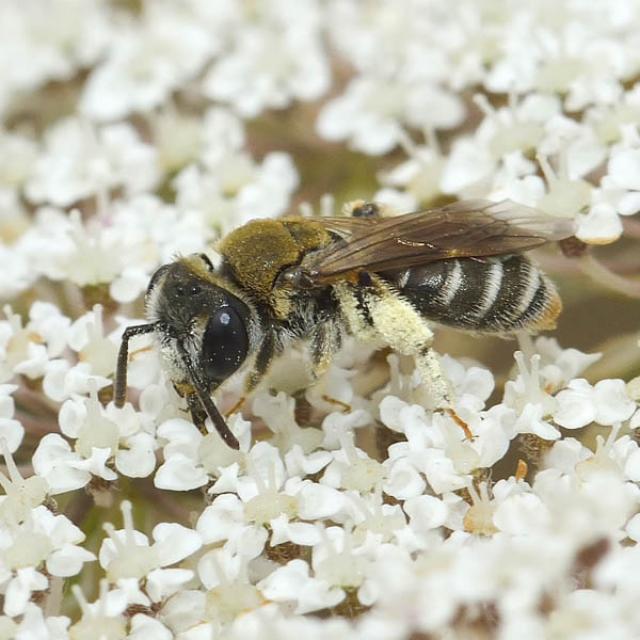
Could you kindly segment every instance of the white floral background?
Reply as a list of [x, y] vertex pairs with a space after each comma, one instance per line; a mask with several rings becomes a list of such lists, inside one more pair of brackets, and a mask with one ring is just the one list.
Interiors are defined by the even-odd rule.
[[[639, 314], [640, 157], [640, 1], [630, 0], [2, 0], [0, 4], [0, 244], [0, 445], [6, 467], [0, 475], [0, 640], [280, 640], [627, 639], [640, 638], [640, 381]], [[333, 212], [353, 197], [376, 199], [401, 212], [471, 197], [514, 200], [576, 222], [576, 257], [565, 257], [553, 246], [537, 257], [558, 280], [568, 308], [559, 328], [563, 347], [552, 336], [505, 343], [442, 331], [436, 341], [457, 396], [456, 410], [471, 430], [471, 438], [450, 417], [429, 411], [412, 362], [350, 342], [318, 384], [307, 385], [303, 350], [289, 352], [264, 384], [228, 421], [242, 443], [238, 453], [195, 427], [162, 371], [150, 338], [131, 343], [129, 404], [118, 410], [111, 401], [115, 360], [122, 329], [143, 319], [142, 298], [151, 273], [177, 254], [199, 251], [248, 219], [292, 212]], [[222, 408], [233, 406], [241, 391], [239, 375], [216, 397]]]

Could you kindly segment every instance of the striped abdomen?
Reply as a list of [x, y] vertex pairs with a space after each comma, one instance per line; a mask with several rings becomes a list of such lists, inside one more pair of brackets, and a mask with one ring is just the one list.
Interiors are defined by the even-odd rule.
[[563, 305], [553, 284], [525, 255], [515, 254], [506, 256], [478, 259], [448, 259], [417, 267], [381, 274], [386, 279], [396, 286], [409, 301], [426, 317], [441, 324], [470, 331], [508, 333], [520, 330], [535, 331], [553, 328]]

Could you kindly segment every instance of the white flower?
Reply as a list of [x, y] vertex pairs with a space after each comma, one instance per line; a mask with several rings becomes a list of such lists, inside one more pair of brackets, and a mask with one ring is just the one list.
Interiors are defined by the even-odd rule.
[[70, 320], [62, 315], [55, 306], [43, 303], [34, 303], [29, 312], [30, 320], [24, 327], [21, 317], [13, 313], [9, 306], [4, 309], [7, 320], [0, 324], [0, 369], [2, 378], [8, 380], [16, 374], [23, 374], [32, 379], [37, 379], [45, 373], [49, 364], [49, 358], [61, 355], [66, 346], [67, 330]]
[[91, 389], [100, 389], [110, 384], [110, 379], [91, 373], [91, 365], [87, 363], [80, 363], [72, 366], [68, 360], [60, 358], [48, 361], [43, 379], [43, 390], [47, 396], [53, 400], [60, 402], [76, 394], [88, 394]]
[[207, 97], [229, 103], [244, 117], [255, 117], [268, 108], [285, 108], [293, 99], [306, 100], [317, 99], [326, 92], [329, 86], [329, 66], [319, 35], [317, 9], [312, 1], [294, 5], [280, 0], [265, 5], [258, 10], [253, 24], [246, 24], [234, 34], [234, 40], [229, 50], [213, 63], [203, 82], [203, 91]]
[[[11, 302], [0, 322], [0, 445], [8, 470], [0, 475], [1, 640], [170, 640], [338, 640], [489, 636], [504, 639], [638, 637], [640, 506], [640, 385], [585, 370], [600, 357], [560, 346], [554, 338], [521, 339], [515, 369], [508, 373], [445, 354], [439, 359], [452, 391], [454, 411], [438, 409], [411, 358], [361, 345], [351, 336], [317, 381], [310, 380], [307, 345], [297, 345], [274, 360], [259, 392], [243, 399], [243, 370], [211, 398], [224, 414], [241, 444], [238, 452], [225, 445], [211, 423], [192, 424], [180, 384], [161, 365], [157, 331], [131, 341], [128, 363], [129, 402], [119, 409], [110, 400], [119, 344], [125, 327], [145, 322], [143, 296], [153, 272], [180, 256], [204, 252], [219, 266], [212, 242], [253, 218], [312, 214], [318, 189], [338, 190], [319, 199], [320, 216], [340, 215], [334, 199], [346, 194], [379, 201], [386, 216], [465, 198], [511, 199], [537, 209], [590, 245], [634, 240], [640, 208], [640, 88], [631, 86], [638, 73], [638, 6], [629, 0], [508, 2], [397, 0], [393, 3], [326, 0], [101, 2], [97, 0], [4, 0], [0, 9], [0, 297]], [[95, 535], [118, 491], [126, 493], [123, 528]], [[334, 164], [331, 185], [314, 179], [321, 155]], [[575, 266], [597, 277], [597, 249]], [[621, 363], [605, 349], [603, 365], [615, 370]], [[444, 348], [455, 338], [445, 330], [434, 346]], [[90, 604], [74, 582], [99, 596]]]
[[298, 514], [300, 518], [307, 520], [314, 520], [331, 519], [337, 516], [346, 506], [344, 494], [330, 487], [307, 480], [301, 483], [297, 496], [298, 498]]
[[622, 216], [629, 216], [640, 210], [640, 202], [638, 192], [634, 185], [634, 180], [630, 177], [637, 159], [637, 152], [640, 141], [635, 125], [619, 124], [619, 132], [622, 142], [610, 149], [606, 173], [600, 181], [600, 186], [592, 191], [592, 204], [586, 215], [579, 216], [576, 236], [588, 244], [608, 244], [618, 239], [623, 234]]
[[14, 385], [1, 384], [0, 387], [0, 440], [4, 440], [3, 451], [5, 445], [10, 453], [14, 453], [20, 445], [24, 436], [24, 428], [21, 423], [13, 418], [14, 414], [14, 401], [11, 395], [18, 387]]
[[171, 174], [200, 159], [205, 166], [215, 166], [228, 152], [241, 150], [245, 142], [245, 133], [242, 120], [226, 108], [216, 106], [211, 108], [200, 118], [184, 114], [171, 107], [158, 114], [153, 121], [155, 144], [158, 150], [159, 163], [166, 173]]
[[[404, 187], [405, 192], [394, 192], [389, 189], [383, 189], [376, 194], [375, 200], [387, 204], [391, 204], [395, 210], [408, 211], [417, 207], [419, 203], [428, 203], [434, 199], [441, 193], [440, 188], [445, 160], [437, 146], [417, 146], [410, 144], [406, 149], [409, 155], [408, 159], [381, 176], [381, 182], [392, 187]], [[406, 145], [406, 141], [400, 140]], [[402, 199], [403, 195], [406, 201]]]
[[354, 446], [352, 434], [343, 433], [340, 437], [341, 448], [332, 453], [333, 460], [326, 469], [322, 477], [322, 482], [332, 487], [355, 491], [365, 494], [378, 488], [386, 475], [383, 465], [370, 457], [363, 451]]
[[[555, 113], [545, 124], [545, 137], [536, 147], [539, 157], [559, 156], [559, 173], [561, 177], [569, 180], [578, 181], [576, 185], [588, 174], [600, 166], [605, 159], [607, 150], [591, 127], [580, 123], [559, 113]], [[548, 180], [549, 174], [545, 172], [545, 176]]]
[[541, 499], [536, 495], [525, 493], [517, 493], [502, 501], [497, 507], [493, 516], [493, 522], [499, 530], [515, 535], [530, 535], [547, 529], [550, 523], [550, 514]]
[[[203, 486], [209, 482], [209, 473], [221, 476], [211, 490], [220, 491], [237, 490], [237, 462], [242, 459], [242, 454], [232, 450], [224, 444], [217, 432], [213, 431], [204, 436], [200, 432], [191, 422], [178, 418], [174, 418], [166, 421], [158, 427], [157, 433], [158, 437], [167, 441], [163, 449], [164, 463], [158, 468], [153, 482], [158, 488], [181, 491], [188, 490]], [[242, 420], [241, 416], [237, 415], [227, 422], [229, 427], [240, 441], [242, 450], [248, 449], [251, 436], [250, 423]], [[224, 486], [229, 479], [230, 486]]]
[[48, 588], [48, 580], [43, 574], [36, 571], [32, 568], [22, 568], [17, 570], [16, 575], [5, 587], [5, 597], [4, 612], [8, 615], [13, 617], [22, 614], [25, 610], [26, 606], [34, 591], [42, 591]]
[[172, 570], [164, 568], [179, 562], [197, 551], [203, 545], [200, 536], [197, 532], [175, 523], [161, 523], [155, 526], [152, 533], [154, 543], [150, 545], [146, 535], [134, 530], [130, 503], [125, 501], [121, 505], [124, 521], [124, 529], [116, 531], [110, 523], [104, 525], [109, 537], [103, 541], [99, 554], [100, 565], [106, 570], [108, 579], [113, 583], [121, 579], [134, 578], [142, 580], [153, 571], [156, 591], [161, 584], [164, 574], [170, 582], [173, 578]]
[[209, 224], [220, 230], [223, 234], [253, 218], [276, 216], [286, 210], [293, 190], [298, 185], [298, 175], [290, 155], [280, 152], [273, 152], [266, 155], [261, 164], [256, 163], [245, 151], [231, 151], [225, 154], [216, 154], [208, 159], [209, 164], [205, 169], [191, 164], [175, 178], [176, 202], [179, 209], [183, 214], [195, 211]]
[[541, 375], [541, 358], [540, 354], [534, 354], [527, 363], [522, 352], [516, 352], [514, 356], [518, 367], [519, 374], [515, 381], [508, 381], [505, 387], [504, 405], [514, 409], [518, 414], [516, 425], [517, 431], [523, 433], [533, 433], [543, 438], [552, 440], [560, 437], [560, 433], [547, 419], [555, 410], [557, 402], [546, 390], [546, 386]]
[[169, 5], [153, 4], [146, 8], [140, 20], [129, 20], [120, 25], [110, 45], [107, 56], [91, 73], [85, 85], [80, 105], [81, 112], [93, 119], [104, 121], [112, 120], [126, 116], [133, 112], [146, 112], [161, 104], [176, 89], [196, 75], [219, 47], [226, 26], [224, 18], [216, 28], [217, 33], [207, 27], [184, 6], [178, 11], [171, 11]]
[[[96, 386], [93, 380], [88, 380], [90, 398], [81, 398], [74, 394], [62, 403], [59, 414], [60, 431], [68, 437], [76, 439], [75, 450], [85, 456], [94, 448], [109, 448], [119, 471], [133, 477], [143, 477], [150, 474], [155, 466], [155, 451], [157, 447], [153, 433], [161, 408], [157, 403], [163, 400], [158, 385], [150, 385], [140, 396], [141, 411], [136, 412], [130, 404], [118, 409], [112, 402], [106, 408], [98, 401]], [[96, 367], [104, 367], [107, 373], [113, 370], [117, 349], [109, 339], [102, 337], [100, 314], [96, 311], [95, 323], [90, 321], [88, 335], [84, 339], [75, 331], [71, 342], [79, 341], [80, 357], [88, 361], [93, 360]]]
[[394, 148], [403, 139], [403, 125], [451, 129], [460, 123], [464, 115], [464, 109], [457, 97], [436, 86], [398, 82], [390, 78], [371, 76], [359, 76], [351, 81], [344, 94], [330, 101], [321, 111], [317, 124], [318, 133], [324, 138], [331, 141], [349, 140], [354, 149], [372, 155], [384, 154]]
[[221, 629], [234, 621], [239, 615], [257, 609], [264, 605], [264, 600], [255, 586], [248, 580], [247, 557], [228, 553], [225, 548], [211, 551], [203, 556], [198, 565], [198, 571], [200, 579], [207, 590], [205, 604], [205, 617], [211, 621], [210, 629]]
[[[420, 494], [423, 488], [421, 478], [410, 469], [425, 475], [427, 481], [435, 493], [458, 490], [466, 485], [465, 475], [477, 465], [478, 456], [468, 444], [460, 443], [465, 436], [459, 427], [448, 422], [440, 422], [435, 414], [430, 420], [422, 407], [408, 405], [389, 395], [380, 405], [381, 419], [386, 425], [395, 430], [402, 430], [407, 438], [407, 442], [394, 443], [389, 449], [389, 457], [387, 461], [389, 478], [388, 488], [392, 491], [401, 491], [404, 497], [413, 497]], [[450, 448], [451, 458], [445, 452], [444, 447]]]
[[31, 513], [33, 520], [34, 531], [46, 535], [52, 547], [52, 551], [48, 556], [46, 562], [47, 571], [52, 575], [65, 577], [76, 575], [82, 569], [83, 563], [95, 559], [94, 554], [82, 548], [77, 544], [84, 541], [85, 537], [81, 530], [77, 527], [64, 515], [56, 515], [41, 505], [34, 508]]
[[341, 589], [332, 586], [326, 581], [310, 576], [308, 564], [301, 560], [292, 560], [284, 567], [277, 569], [257, 586], [264, 596], [270, 600], [277, 602], [292, 602], [296, 604], [295, 613], [302, 614], [331, 607], [336, 605], [343, 599], [344, 595]]
[[404, 511], [409, 515], [410, 521], [410, 526], [419, 533], [424, 533], [440, 527], [446, 523], [448, 512], [448, 508], [447, 503], [434, 496], [426, 495], [419, 495], [415, 497], [405, 500], [403, 507]]
[[132, 640], [170, 640], [174, 637], [170, 630], [159, 621], [147, 615], [139, 613], [133, 616], [131, 620], [131, 628], [128, 637]]
[[12, 456], [6, 440], [0, 439], [0, 446], [8, 473], [8, 477], [0, 471], [0, 485], [5, 493], [0, 502], [0, 522], [13, 523], [19, 523], [25, 520], [31, 512], [31, 509], [42, 504], [47, 496], [48, 490], [47, 484], [44, 479], [36, 475], [27, 478], [23, 478]]
[[68, 639], [67, 630], [71, 621], [67, 616], [46, 616], [41, 607], [31, 602], [27, 604], [20, 623], [9, 629], [9, 634], [16, 633], [6, 637], [13, 637], [17, 640], [28, 640], [33, 637], [52, 638], [63, 640]]
[[[0, 294], [3, 299], [10, 299], [19, 294], [33, 284], [37, 277], [25, 256], [18, 252], [13, 247], [9, 248], [0, 243], [0, 259], [5, 267], [0, 274]], [[0, 203], [0, 216], [4, 217], [2, 203]], [[10, 206], [11, 211], [15, 213], [15, 208]]]
[[575, 234], [577, 238], [588, 244], [596, 245], [603, 244], [608, 244], [616, 240], [622, 235], [623, 227], [621, 222], [614, 207], [606, 203], [599, 203], [592, 206], [586, 214], [578, 218], [579, 226]]
[[76, 439], [75, 446], [76, 451], [86, 457], [95, 448], [108, 448], [115, 459], [115, 465], [120, 473], [133, 477], [146, 477], [154, 470], [156, 442], [152, 435], [143, 431], [143, 425], [131, 407], [127, 406], [122, 409], [117, 409], [111, 404], [106, 412], [94, 396], [88, 400], [82, 401], [75, 399], [66, 400], [60, 411], [60, 427], [63, 434]]
[[78, 119], [66, 119], [55, 124], [45, 136], [45, 150], [38, 158], [26, 188], [27, 197], [34, 203], [49, 203], [55, 206], [65, 207], [85, 198], [105, 194], [112, 189], [121, 188], [128, 194], [152, 189], [158, 178], [155, 153], [152, 147], [142, 142], [133, 127], [127, 124], [115, 124], [96, 129], [89, 124]]
[[[324, 412], [336, 412], [336, 401], [353, 408], [357, 411], [363, 409], [358, 404], [358, 399], [355, 395], [351, 381], [357, 370], [356, 366], [344, 367], [334, 360], [324, 375], [312, 384], [310, 379], [306, 384], [305, 398], [312, 406]], [[306, 381], [302, 374], [297, 374], [295, 378], [299, 381]], [[290, 364], [290, 371], [294, 371]]]
[[266, 393], [258, 395], [253, 402], [253, 411], [256, 416], [262, 418], [266, 424], [276, 435], [274, 442], [279, 448], [286, 451], [297, 444], [305, 453], [309, 453], [320, 446], [324, 437], [320, 430], [309, 428], [303, 429], [295, 422], [295, 399], [287, 396], [281, 392], [276, 397]]
[[182, 419], [173, 419], [159, 426], [157, 431], [158, 437], [168, 440], [168, 444], [165, 448], [164, 453], [165, 462], [158, 468], [153, 482], [159, 489], [188, 490], [205, 485], [208, 481], [208, 477], [203, 467], [194, 465], [194, 461], [198, 458], [197, 454], [199, 442], [202, 437], [195, 425]]
[[200, 534], [204, 544], [210, 544], [225, 540], [232, 539], [245, 525], [243, 504], [238, 497], [233, 494], [223, 494], [216, 497], [212, 504], [205, 509], [200, 516], [196, 525], [196, 529]]
[[112, 455], [111, 448], [92, 448], [89, 455], [85, 457], [72, 450], [68, 442], [57, 434], [51, 433], [42, 438], [34, 454], [33, 461], [34, 469], [38, 475], [46, 480], [51, 494], [62, 493], [83, 487], [89, 482], [94, 475], [109, 481], [116, 481], [117, 475], [106, 463]]
[[271, 533], [269, 544], [273, 546], [287, 542], [291, 542], [297, 545], [307, 546], [311, 547], [318, 543], [321, 538], [320, 527], [316, 524], [300, 522], [292, 522], [285, 513], [280, 516], [270, 521]]
[[98, 241], [106, 245], [112, 270], [109, 291], [114, 300], [121, 302], [133, 302], [146, 288], [151, 274], [160, 265], [174, 260], [176, 255], [188, 254], [203, 251], [213, 234], [201, 210], [184, 211], [165, 203], [156, 196], [147, 193], [125, 200], [120, 200], [113, 204], [109, 224], [101, 225], [95, 234]]
[[[55, 515], [41, 504], [28, 511], [21, 522], [8, 520], [1, 527], [0, 546], [2, 550], [1, 581], [6, 592], [5, 613], [15, 616], [24, 612], [32, 591], [47, 589], [49, 585], [46, 577], [36, 569], [45, 569], [49, 575], [64, 577], [77, 575], [85, 562], [95, 559], [94, 555], [77, 544], [83, 542], [85, 538], [84, 534], [63, 515]], [[6, 511], [5, 516], [11, 515]]]
[[95, 305], [93, 311], [76, 320], [70, 328], [68, 341], [71, 348], [79, 354], [79, 359], [90, 364], [93, 371], [102, 375], [107, 375], [113, 372], [115, 359], [117, 354], [117, 346], [104, 336], [103, 317], [103, 310], [101, 305]]
[[554, 414], [554, 420], [560, 425], [566, 428], [581, 428], [594, 421], [604, 425], [609, 425], [629, 419], [636, 408], [636, 404], [627, 395], [625, 385], [622, 380], [602, 380], [593, 387], [584, 379], [577, 379], [569, 382], [568, 388], [557, 395], [558, 406]]
[[[72, 0], [64, 3], [43, 6], [41, 11], [34, 11], [32, 7], [15, 2], [3, 3], [0, 13], [0, 36], [4, 44], [0, 56], [0, 81], [4, 89], [0, 104], [0, 114], [4, 111], [5, 103], [24, 92], [38, 88], [50, 80], [68, 80], [77, 70], [94, 62], [102, 52], [111, 32], [108, 8], [98, 3]], [[22, 60], [24, 64], [16, 64], [16, 60]]]
[[440, 188], [446, 194], [461, 193], [487, 180], [495, 168], [495, 162], [489, 149], [467, 138], [456, 141], [443, 169]]
[[89, 605], [78, 584], [72, 587], [74, 595], [80, 607], [82, 615], [69, 629], [70, 637], [82, 640], [87, 640], [95, 634], [96, 629], [100, 629], [102, 634], [108, 638], [118, 638], [125, 637], [126, 631], [126, 624], [123, 614], [127, 605], [127, 601], [123, 594], [116, 591], [109, 591], [107, 581], [103, 579], [100, 583], [100, 592], [97, 601]]
[[553, 390], [558, 390], [584, 371], [592, 364], [600, 360], [602, 354], [586, 354], [574, 348], [561, 348], [556, 339], [540, 335], [535, 341], [535, 348], [541, 359], [540, 373], [548, 385], [552, 385]]
[[15, 187], [20, 188], [28, 178], [33, 168], [33, 165], [38, 155], [38, 149], [33, 139], [16, 133], [5, 131], [0, 128], [0, 185], [4, 187]]

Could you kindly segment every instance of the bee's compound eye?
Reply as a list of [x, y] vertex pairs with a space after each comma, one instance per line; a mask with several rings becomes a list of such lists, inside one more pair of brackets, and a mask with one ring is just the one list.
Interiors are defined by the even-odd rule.
[[202, 350], [202, 366], [208, 381], [220, 383], [236, 371], [247, 356], [249, 345], [248, 335], [242, 318], [232, 306], [226, 306], [220, 308], [213, 314], [208, 323], [203, 337]]

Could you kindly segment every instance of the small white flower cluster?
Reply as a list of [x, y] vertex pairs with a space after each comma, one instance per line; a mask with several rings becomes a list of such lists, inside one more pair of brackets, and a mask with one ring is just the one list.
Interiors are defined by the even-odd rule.
[[[622, 235], [620, 217], [640, 211], [638, 172], [640, 145], [638, 134], [640, 92], [628, 81], [638, 74], [637, 34], [634, 28], [640, 9], [636, 2], [535, 2], [459, 2], [407, 0], [392, 4], [368, 2], [366, 10], [351, 0], [336, 0], [330, 4], [329, 31], [337, 49], [358, 70], [342, 94], [325, 105], [318, 120], [318, 132], [329, 140], [347, 140], [354, 148], [369, 154], [382, 154], [402, 144], [410, 157], [382, 177], [386, 187], [379, 195], [382, 199], [411, 208], [441, 196], [507, 198], [538, 208], [552, 216], [578, 219], [578, 237], [588, 244], [607, 244]], [[459, 128], [470, 115], [479, 124], [471, 131], [452, 137], [444, 134], [448, 149], [444, 154], [434, 131]], [[407, 133], [407, 128], [425, 131], [425, 143], [415, 144]], [[465, 105], [458, 94], [468, 91], [477, 92], [475, 106]], [[552, 170], [549, 160], [554, 159], [558, 170]]]
[[[257, 163], [244, 148], [243, 122], [222, 107], [213, 107], [198, 124], [167, 112], [153, 123], [158, 134], [158, 147], [144, 143], [130, 122], [99, 126], [77, 117], [54, 124], [48, 132], [39, 151], [27, 139], [11, 133], [0, 137], [0, 153], [8, 158], [16, 147], [25, 157], [18, 177], [13, 167], [7, 167], [7, 210], [4, 234], [17, 236], [11, 245], [0, 246], [5, 265], [0, 276], [0, 293], [3, 297], [19, 295], [41, 277], [72, 282], [82, 287], [106, 285], [113, 300], [123, 303], [136, 299], [144, 290], [152, 271], [175, 255], [203, 250], [217, 232], [225, 232], [249, 219], [251, 210], [268, 217], [283, 213], [297, 184], [297, 173], [289, 157], [279, 151], [268, 154]], [[165, 201], [157, 194], [162, 182], [169, 179], [176, 194], [173, 204]], [[84, 220], [79, 210], [86, 199], [95, 201], [96, 214]], [[34, 210], [32, 221], [18, 203], [24, 198]], [[191, 139], [177, 140], [185, 128]], [[5, 177], [0, 166], [0, 194]]]
[[[0, 451], [7, 467], [0, 477], [0, 640], [247, 640], [269, 638], [416, 640], [420, 638], [576, 639], [639, 637], [640, 505], [640, 378], [587, 381], [585, 371], [600, 358], [541, 337], [515, 356], [516, 367], [506, 380], [474, 362], [441, 358], [455, 393], [455, 414], [434, 412], [413, 363], [348, 341], [325, 375], [311, 385], [302, 351], [290, 351], [271, 369], [267, 383], [244, 403], [227, 421], [241, 444], [238, 452], [196, 427], [162, 369], [151, 337], [135, 338], [128, 364], [129, 404], [116, 408], [111, 387], [123, 328], [142, 321], [141, 299], [152, 273], [177, 255], [210, 250], [213, 241], [252, 218], [279, 216], [306, 197], [293, 156], [304, 174], [337, 173], [344, 156], [357, 165], [356, 151], [378, 170], [378, 193], [360, 193], [400, 211], [463, 198], [513, 199], [555, 217], [576, 220], [576, 236], [587, 245], [610, 244], [624, 233], [640, 235], [634, 215], [640, 210], [639, 0], [457, 0], [265, 0], [152, 0], [1, 0], [0, 17]], [[575, 262], [606, 285], [640, 295], [637, 283], [613, 274], [589, 252]], [[236, 405], [243, 380], [235, 375], [215, 399], [222, 409]], [[307, 145], [321, 152], [317, 168], [306, 157]], [[336, 167], [327, 170], [327, 157], [335, 152]]]
[[[320, 639], [333, 629], [347, 637], [408, 637], [416, 633], [440, 635], [481, 627], [502, 637], [578, 637], [585, 626], [594, 637], [615, 626], [621, 637], [633, 638], [640, 626], [628, 613], [638, 593], [629, 563], [640, 562], [640, 448], [632, 435], [640, 426], [640, 409], [632, 387], [619, 380], [603, 380], [592, 386], [578, 375], [596, 358], [573, 349], [561, 350], [553, 339], [538, 339], [533, 359], [517, 354], [518, 374], [507, 386], [502, 403], [486, 405], [495, 383], [488, 370], [444, 358], [445, 369], [456, 390], [458, 414], [467, 422], [467, 434], [451, 416], [427, 411], [419, 401], [423, 390], [415, 373], [391, 354], [389, 383], [369, 398], [358, 393], [358, 345], [345, 352], [319, 384], [322, 389], [340, 387], [350, 404], [328, 414], [311, 389], [306, 400], [322, 419], [317, 430], [296, 417], [294, 397], [257, 393], [251, 409], [273, 435], [252, 442], [251, 423], [236, 415], [228, 422], [242, 444], [238, 453], [226, 447], [215, 432], [204, 435], [180, 414], [164, 385], [136, 375], [141, 366], [132, 367], [132, 384], [143, 386], [138, 408], [103, 406], [95, 392], [107, 379], [91, 372], [107, 362], [117, 343], [102, 335], [99, 309], [72, 323], [51, 307], [45, 323], [41, 303], [36, 304], [27, 327], [3, 325], [23, 352], [6, 349], [4, 361], [41, 379], [46, 397], [59, 403], [59, 433], [44, 435], [33, 457], [34, 476], [22, 478], [5, 442], [20, 440], [10, 408], [2, 425], [9, 476], [0, 476], [6, 495], [0, 503], [2, 529], [1, 588], [6, 598], [0, 628], [28, 639], [40, 629], [51, 638], [89, 638], [97, 623], [111, 629], [107, 638], [260, 638], [265, 629], [278, 628], [278, 637], [292, 638], [302, 629]], [[56, 580], [75, 575], [96, 556], [83, 548], [84, 534], [52, 506], [51, 497], [89, 485], [98, 505], [118, 478], [152, 476], [157, 491], [175, 492], [204, 487], [208, 497], [192, 528], [168, 521], [155, 526], [149, 537], [134, 527], [131, 503], [122, 502], [124, 529], [107, 524], [97, 559], [104, 572], [100, 598], [91, 606], [76, 588], [83, 615], [75, 623], [65, 616], [44, 616], [33, 600], [36, 591], [55, 601]], [[82, 362], [57, 372], [58, 353], [46, 354], [54, 341], [43, 337], [53, 324]], [[527, 446], [519, 466], [493, 482], [486, 475], [518, 442]], [[607, 427], [594, 452], [559, 428], [575, 433], [593, 423]], [[373, 430], [380, 442], [368, 452], [354, 443]], [[151, 353], [145, 353], [147, 374], [158, 375]], [[17, 386], [6, 385], [8, 402]]]

